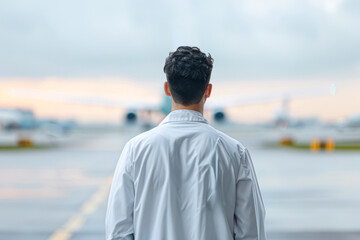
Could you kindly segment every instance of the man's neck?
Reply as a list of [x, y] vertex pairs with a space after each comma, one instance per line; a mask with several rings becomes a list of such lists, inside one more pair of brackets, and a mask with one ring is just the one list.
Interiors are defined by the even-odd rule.
[[201, 113], [203, 116], [203, 111], [204, 105], [202, 104], [195, 104], [186, 106], [179, 104], [177, 104], [173, 102], [172, 105], [171, 111], [180, 110], [190, 110], [197, 111]]

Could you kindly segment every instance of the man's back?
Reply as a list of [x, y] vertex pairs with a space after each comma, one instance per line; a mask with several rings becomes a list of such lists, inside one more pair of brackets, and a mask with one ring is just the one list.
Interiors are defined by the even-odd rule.
[[106, 229], [107, 239], [176, 240], [198, 240], [257, 239], [265, 239], [265, 233], [263, 224], [265, 212], [257, 183], [250, 156], [246, 148], [237, 141], [211, 127], [199, 112], [190, 110], [177, 110], [172, 112], [161, 122], [159, 126], [132, 139], [125, 146], [116, 169], [110, 195], [106, 221]]

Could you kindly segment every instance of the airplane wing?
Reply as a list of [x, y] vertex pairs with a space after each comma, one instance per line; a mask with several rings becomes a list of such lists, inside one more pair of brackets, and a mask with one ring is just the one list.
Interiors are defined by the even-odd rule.
[[41, 100], [55, 102], [59, 102], [84, 105], [101, 106], [109, 107], [122, 108], [134, 110], [159, 110], [160, 103], [158, 101], [154, 101], [150, 99], [140, 101], [135, 99], [128, 99], [109, 97], [89, 95], [83, 95], [67, 93], [38, 89], [13, 88], [11, 91], [11, 95], [12, 97], [28, 99]]
[[[147, 99], [142, 100], [117, 98], [112, 97], [81, 95], [77, 94], [63, 93], [54, 91], [35, 89], [28, 89], [14, 88], [11, 92], [12, 97], [58, 102], [87, 105], [111, 107], [122, 108], [134, 110], [146, 110], [161, 111], [164, 103]], [[276, 91], [256, 93], [246, 94], [240, 94], [235, 96], [217, 97], [212, 97], [208, 99], [205, 105], [205, 109], [220, 109], [228, 107], [274, 102], [307, 97], [335, 94], [337, 90], [335, 84], [329, 85], [322, 85]], [[167, 105], [171, 104], [168, 100]]]
[[335, 84], [329, 85], [320, 85], [308, 87], [298, 88], [287, 90], [266, 92], [246, 94], [241, 94], [234, 96], [219, 97], [213, 98], [210, 97], [207, 101], [205, 105], [206, 109], [216, 109], [228, 107], [256, 104], [275, 102], [292, 99], [304, 98], [316, 96], [329, 95], [335, 95], [337, 88]]

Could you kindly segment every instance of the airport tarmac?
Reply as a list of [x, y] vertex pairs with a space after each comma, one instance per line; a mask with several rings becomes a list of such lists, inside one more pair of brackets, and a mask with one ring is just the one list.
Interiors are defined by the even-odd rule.
[[[90, 135], [78, 138], [70, 144], [53, 148], [14, 150], [0, 150], [0, 240], [44, 239], [63, 240], [69, 239], [80, 240], [92, 240], [104, 239], [104, 221], [108, 191], [113, 172], [124, 143], [139, 132], [137, 128], [124, 132]], [[323, 152], [313, 153], [307, 150], [275, 148], [263, 148], [259, 143], [263, 138], [263, 134], [232, 130], [229, 134], [243, 143], [250, 151], [255, 167], [267, 213], [266, 220], [268, 239], [278, 240], [327, 239], [341, 240], [360, 239], [360, 151], [336, 151], [331, 153]]]

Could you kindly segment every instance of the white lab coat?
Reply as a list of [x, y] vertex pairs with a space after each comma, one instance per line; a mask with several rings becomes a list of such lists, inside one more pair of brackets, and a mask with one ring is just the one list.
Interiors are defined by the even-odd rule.
[[106, 240], [209, 240], [252, 239], [262, 240], [266, 239], [264, 225], [265, 210], [250, 155], [247, 149], [236, 140], [213, 128], [199, 112], [190, 110], [174, 110], [158, 126], [131, 139], [124, 147], [116, 168], [110, 192], [106, 217]]

